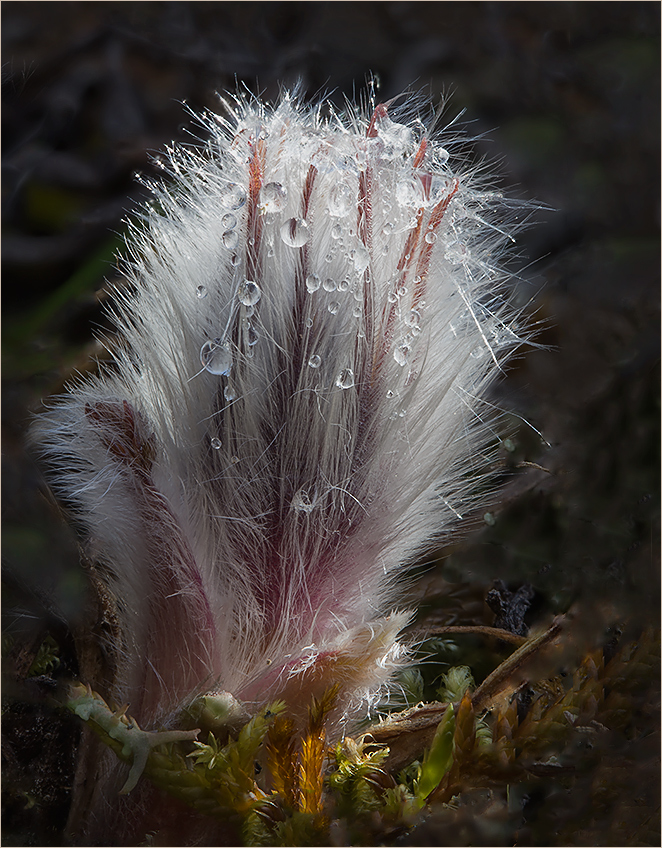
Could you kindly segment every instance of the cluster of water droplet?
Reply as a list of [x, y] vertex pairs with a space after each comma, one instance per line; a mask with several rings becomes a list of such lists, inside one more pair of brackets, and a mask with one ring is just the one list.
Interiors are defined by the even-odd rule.
[[[401, 418], [407, 413], [402, 403], [409, 378], [421, 357], [417, 347], [427, 326], [426, 304], [422, 297], [426, 282], [414, 273], [426, 274], [420, 257], [425, 251], [438, 262], [467, 267], [472, 260], [471, 226], [479, 222], [478, 210], [466, 209], [472, 203], [453, 195], [457, 184], [447, 167], [448, 151], [431, 144], [425, 155], [425, 166], [411, 167], [420, 145], [414, 129], [383, 116], [375, 123], [376, 137], [365, 138], [353, 133], [335, 135], [329, 144], [306, 134], [289, 162], [280, 159], [272, 165], [256, 199], [262, 243], [259, 260], [266, 273], [248, 271], [250, 236], [246, 231], [248, 192], [247, 167], [251, 154], [241, 153], [236, 160], [244, 175], [222, 186], [218, 192], [220, 241], [226, 267], [229, 263], [234, 294], [221, 326], [212, 330], [200, 349], [200, 362], [205, 372], [222, 377], [223, 396], [228, 406], [237, 399], [229, 381], [239, 380], [239, 367], [232, 375], [233, 359], [256, 356], [252, 368], [260, 364], [261, 347], [269, 336], [255, 314], [261, 309], [265, 324], [269, 314], [261, 300], [271, 289], [269, 273], [280, 268], [274, 261], [286, 256], [289, 268], [293, 261], [304, 263], [307, 310], [302, 317], [303, 331], [311, 330], [310, 339], [316, 338], [317, 327], [326, 321], [332, 332], [356, 332], [360, 337], [366, 330], [364, 284], [368, 272], [386, 301], [383, 314], [393, 317], [388, 356], [391, 377], [383, 387], [392, 419]], [[345, 403], [361, 385], [362, 376], [352, 356], [334, 358], [323, 345], [313, 341], [306, 350], [303, 368], [310, 383]], [[513, 331], [488, 313], [475, 310], [454, 308], [446, 331], [460, 336], [469, 332], [479, 341], [470, 355], [477, 359], [518, 340]], [[366, 238], [360, 223], [361, 193], [370, 180], [369, 165], [379, 177], [371, 187], [371, 238]], [[292, 498], [291, 509], [306, 516], [313, 511], [318, 497], [301, 487]], [[213, 281], [205, 280], [193, 290], [202, 310], [215, 305], [217, 290]], [[302, 200], [304, 178], [311, 163], [318, 169], [306, 212]], [[229, 462], [235, 462], [222, 431], [210, 431], [207, 437], [212, 451], [221, 451], [225, 440]], [[441, 225], [432, 210], [448, 200]]]
[[[229, 211], [223, 214], [220, 221], [221, 229], [221, 241], [224, 247], [234, 252], [239, 243], [239, 234], [237, 227], [239, 220], [237, 216], [246, 203], [247, 197], [246, 189], [240, 183], [228, 183], [221, 192], [219, 199], [222, 206]], [[242, 263], [239, 254], [233, 253], [231, 257], [231, 264], [235, 267]]]
[[243, 314], [241, 320], [241, 324], [245, 340], [249, 350], [245, 353], [249, 358], [252, 357], [252, 348], [258, 343], [260, 336], [251, 319], [255, 311], [255, 308], [262, 296], [262, 292], [258, 284], [252, 280], [244, 279], [239, 286], [237, 293], [237, 301], [243, 308]]
[[[233, 363], [233, 357], [231, 345], [229, 339], [224, 336], [203, 342], [200, 352], [200, 360], [204, 369], [212, 374], [225, 376], [230, 373]], [[236, 296], [237, 304], [244, 307], [244, 314], [241, 320], [244, 337], [249, 348], [254, 347], [259, 340], [259, 335], [250, 319], [254, 312], [255, 307], [261, 298], [262, 292], [258, 284], [251, 280], [245, 279], [238, 286]], [[206, 291], [200, 294], [200, 289], [205, 287], [198, 287], [198, 297], [205, 297]]]
[[[246, 189], [239, 183], [229, 182], [220, 192], [219, 201], [227, 211], [221, 216], [220, 223], [222, 231], [221, 242], [228, 249], [232, 251], [238, 246], [240, 235], [238, 231], [239, 220], [238, 216], [247, 199]], [[241, 322], [243, 336], [249, 349], [259, 341], [259, 335], [250, 319], [262, 295], [259, 285], [252, 280], [245, 278], [238, 283], [236, 294], [236, 305], [231, 304], [232, 315], [236, 314], [237, 305], [243, 307]], [[200, 358], [203, 368], [210, 373], [225, 376], [230, 373], [233, 363], [233, 356], [231, 344], [226, 333], [224, 337], [206, 341], [201, 347]], [[266, 192], [264, 199], [265, 211], [275, 211], [286, 196], [286, 190], [276, 184], [265, 186]], [[230, 257], [230, 266], [238, 270], [242, 262], [240, 255], [233, 252]], [[207, 286], [199, 285], [196, 290], [197, 297], [201, 299], [206, 297], [208, 293]], [[220, 443], [213, 442], [213, 447], [220, 448]], [[251, 355], [250, 349], [246, 355]]]
[[[331, 143], [321, 143], [319, 135], [303, 133], [296, 151], [279, 153], [278, 169], [261, 187], [257, 208], [263, 222], [263, 258], [273, 259], [279, 252], [307, 248], [300, 256], [317, 257], [313, 268], [308, 265], [305, 286], [307, 294], [330, 315], [344, 319], [352, 315], [359, 337], [363, 332], [363, 281], [366, 271], [375, 273], [375, 258], [389, 255], [403, 259], [410, 270], [420, 251], [435, 248], [441, 261], [466, 267], [471, 260], [471, 242], [463, 229], [471, 214], [454, 196], [456, 183], [447, 167], [448, 151], [433, 144], [425, 151], [415, 127], [399, 124], [384, 113], [375, 121], [375, 135], [367, 138], [351, 133], [336, 135]], [[409, 273], [378, 284], [383, 285], [398, 321], [391, 348], [392, 359], [402, 368], [413, 365], [413, 353], [424, 324], [425, 303], [420, 299], [421, 279]], [[225, 211], [221, 219], [222, 243], [231, 253], [231, 263], [237, 270], [243, 260], [234, 252], [239, 243], [241, 211], [247, 200], [247, 191], [239, 182], [226, 184], [219, 196]], [[370, 164], [381, 167], [380, 182], [374, 189], [379, 199], [373, 218], [373, 238], [370, 251], [358, 233], [357, 220], [362, 180]], [[247, 357], [260, 338], [252, 318], [263, 292], [255, 281], [245, 278], [238, 283], [236, 299], [241, 308], [240, 329]], [[215, 339], [204, 343], [199, 356], [205, 370], [227, 376], [232, 366], [232, 352], [227, 339]], [[312, 211], [301, 214], [301, 190], [292, 189], [312, 163], [317, 170]], [[356, 385], [353, 368], [345, 367], [328, 377], [338, 389], [348, 389]], [[497, 346], [511, 341], [512, 332], [500, 325], [492, 334], [488, 325], [489, 340]], [[324, 366], [323, 352], [312, 349], [307, 357], [307, 367], [314, 373]], [[449, 201], [442, 226], [425, 219], [442, 201]], [[421, 227], [413, 256], [402, 255], [410, 231]], [[304, 328], [311, 329], [318, 313], [310, 310], [304, 319]], [[420, 150], [426, 166], [413, 168], [412, 161]], [[460, 332], [457, 314], [449, 326], [452, 333]], [[197, 297], [206, 298], [207, 289], [202, 285], [197, 288]], [[260, 125], [259, 138], [267, 139], [270, 131]], [[477, 357], [490, 347], [483, 344], [474, 352]], [[245, 167], [250, 158], [243, 154], [237, 161]], [[312, 249], [323, 242], [321, 255]], [[324, 227], [324, 238], [320, 235], [312, 230]], [[324, 208], [314, 204], [324, 197]]]

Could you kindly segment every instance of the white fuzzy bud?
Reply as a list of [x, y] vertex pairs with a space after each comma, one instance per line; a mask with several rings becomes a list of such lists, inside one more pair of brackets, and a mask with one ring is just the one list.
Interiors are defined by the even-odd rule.
[[113, 311], [122, 342], [113, 367], [73, 388], [41, 421], [38, 438], [57, 469], [56, 486], [75, 505], [114, 594], [121, 599], [122, 657], [114, 694], [146, 728], [165, 721], [198, 694], [218, 688], [251, 706], [284, 696], [295, 711], [334, 682], [341, 683], [341, 703], [348, 718], [387, 681], [402, 652], [396, 637], [409, 616], [393, 612], [393, 577], [432, 541], [452, 529], [485, 474], [489, 411], [480, 399], [519, 340], [502, 293], [505, 276], [497, 264], [508, 226], [507, 206], [497, 194], [477, 190], [471, 177], [455, 172], [441, 138], [419, 133], [420, 123], [396, 121], [384, 105], [365, 115], [323, 119], [320, 110], [303, 108], [286, 95], [274, 110], [252, 100], [238, 100], [225, 117], [206, 118], [209, 140], [202, 149], [174, 149], [170, 154], [171, 185], [153, 187], [154, 201], [129, 237], [128, 286], [118, 293]]

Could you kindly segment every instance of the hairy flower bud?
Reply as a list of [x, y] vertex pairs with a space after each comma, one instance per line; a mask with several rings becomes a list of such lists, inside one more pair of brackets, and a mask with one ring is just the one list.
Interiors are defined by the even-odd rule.
[[340, 684], [337, 718], [350, 719], [388, 680], [404, 653], [396, 638], [409, 616], [394, 609], [394, 577], [429, 544], [451, 530], [486, 476], [490, 412], [480, 399], [519, 339], [502, 291], [505, 275], [496, 264], [506, 236], [508, 207], [497, 194], [478, 190], [472, 176], [454, 172], [447, 152], [413, 115], [380, 105], [369, 112], [325, 119], [320, 109], [302, 107], [286, 94], [275, 109], [246, 98], [227, 105], [227, 117], [205, 117], [209, 138], [204, 147], [172, 149], [169, 156], [170, 185], [151, 186], [155, 198], [129, 236], [128, 285], [117, 293], [113, 313], [121, 341], [112, 366], [75, 387], [40, 419], [38, 438], [57, 471], [55, 486], [74, 504], [117, 606], [122, 643], [112, 695], [147, 729], [169, 723], [187, 703], [208, 691], [226, 691], [251, 709], [282, 697], [296, 716], [333, 684]]

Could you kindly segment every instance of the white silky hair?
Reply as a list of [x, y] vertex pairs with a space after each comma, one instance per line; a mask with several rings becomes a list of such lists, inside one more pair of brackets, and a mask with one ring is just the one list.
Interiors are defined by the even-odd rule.
[[499, 264], [518, 224], [511, 204], [481, 183], [476, 169], [457, 172], [443, 145], [450, 142], [416, 118], [417, 101], [400, 110], [384, 106], [325, 117], [323, 107], [307, 107], [286, 92], [273, 108], [247, 96], [224, 101], [225, 116], [205, 115], [206, 144], [171, 149], [165, 160], [166, 183], [151, 186], [153, 198], [130, 228], [123, 268], [127, 283], [116, 292], [112, 314], [118, 329], [112, 364], [72, 387], [41, 416], [36, 436], [54, 471], [54, 486], [72, 507], [117, 604], [121, 631], [120, 662], [113, 696], [147, 725], [163, 724], [194, 694], [219, 688], [257, 706], [278, 695], [296, 700], [336, 681], [342, 685], [343, 710], [350, 719], [387, 682], [405, 653], [397, 638], [410, 615], [397, 609], [396, 585], [405, 565], [452, 531], [488, 485], [498, 444], [486, 391], [521, 340], [517, 316], [508, 302], [508, 275]]

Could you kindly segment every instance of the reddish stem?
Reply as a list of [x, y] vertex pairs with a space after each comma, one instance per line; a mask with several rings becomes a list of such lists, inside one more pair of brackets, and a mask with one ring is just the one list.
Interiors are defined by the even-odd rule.
[[[433, 247], [433, 243], [425, 242], [420, 253], [416, 269], [416, 276], [420, 278], [415, 287], [412, 302], [412, 308], [415, 308], [423, 297], [425, 290], [430, 261]], [[441, 201], [435, 206], [431, 214], [428, 224], [428, 232], [435, 233], [439, 226], [452, 199], [457, 192], [459, 187], [459, 182], [456, 178], [452, 191]]]
[[249, 163], [249, 186], [246, 258], [246, 274], [249, 279], [256, 280], [259, 269], [259, 257], [263, 223], [258, 210], [259, 196], [263, 181], [266, 153], [266, 144], [264, 140], [258, 139], [257, 144], [252, 144], [249, 140], [249, 145], [251, 149], [251, 157]]

